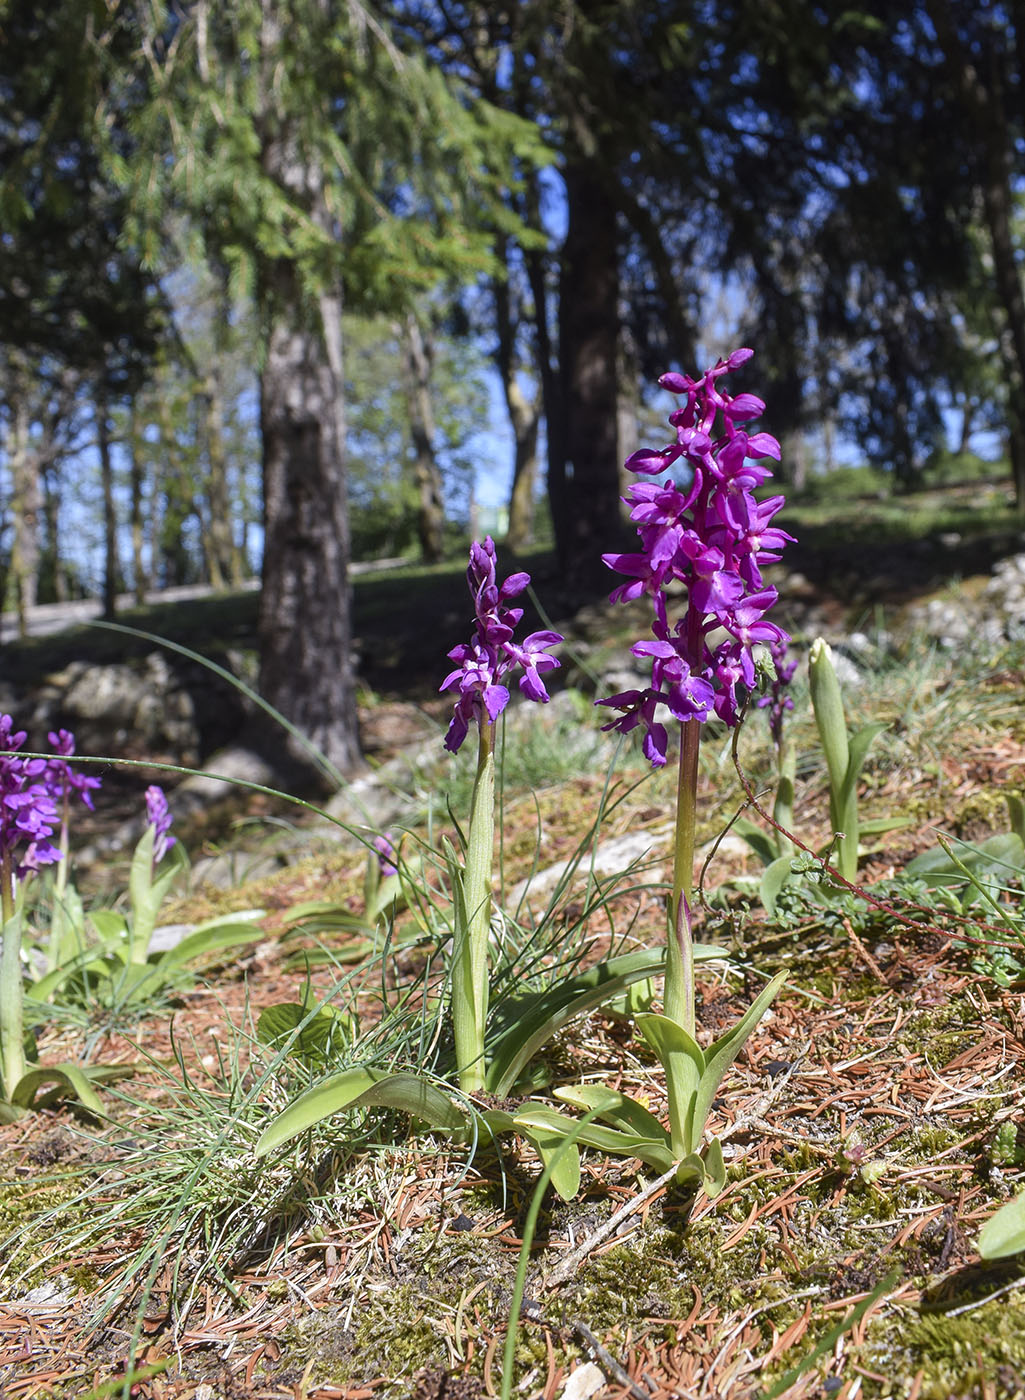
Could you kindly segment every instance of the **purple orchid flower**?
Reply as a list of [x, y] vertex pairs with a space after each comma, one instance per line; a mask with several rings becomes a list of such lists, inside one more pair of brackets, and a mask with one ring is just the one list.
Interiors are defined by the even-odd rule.
[[61, 859], [61, 851], [49, 840], [58, 822], [58, 813], [47, 760], [40, 758], [21, 758], [17, 753], [27, 738], [25, 731], [14, 731], [12, 716], [0, 714], [0, 852], [6, 869], [15, 879]]
[[155, 868], [169, 850], [176, 842], [176, 838], [168, 834], [174, 818], [169, 809], [166, 796], [159, 785], [150, 785], [145, 792], [148, 822], [154, 829], [153, 864]]
[[560, 666], [559, 660], [546, 653], [564, 639], [554, 631], [540, 631], [530, 634], [519, 644], [512, 642], [514, 629], [522, 618], [523, 609], [506, 607], [509, 600], [526, 590], [531, 578], [525, 573], [512, 574], [500, 587], [496, 581], [496, 548], [490, 536], [471, 545], [467, 579], [475, 609], [476, 633], [469, 643], [459, 644], [447, 654], [457, 665], [443, 680], [440, 690], [458, 689], [459, 693], [445, 740], [445, 748], [454, 753], [460, 748], [472, 723], [492, 725], [510, 701], [510, 691], [502, 681], [518, 667], [523, 671], [518, 683], [523, 694], [532, 701], [546, 703], [549, 698], [541, 675]]
[[[695, 379], [673, 371], [660, 377], [660, 384], [685, 402], [669, 416], [677, 441], [659, 450], [641, 449], [627, 460], [628, 469], [651, 478], [683, 458], [694, 471], [686, 489], [669, 480], [633, 484], [627, 499], [642, 544], [641, 552], [604, 555], [604, 562], [630, 580], [614, 589], [610, 601], [628, 601], [649, 593], [654, 605], [653, 640], [638, 642], [633, 654], [652, 658], [652, 685], [647, 690], [628, 691], [598, 702], [623, 712], [605, 728], [626, 732], [643, 723], [645, 755], [655, 767], [666, 763], [667, 733], [656, 717], [660, 704], [681, 722], [706, 720], [714, 714], [730, 727], [738, 722], [744, 697], [757, 681], [753, 650], [760, 643], [781, 654], [788, 639], [781, 628], [764, 617], [778, 597], [775, 588], [765, 585], [760, 567], [777, 561], [791, 536], [770, 523], [785, 501], [782, 495], [759, 501], [753, 492], [772, 477], [764, 459], [780, 459], [779, 442], [770, 434], [740, 427], [764, 412], [764, 401], [752, 393], [728, 394], [720, 381], [752, 357], [753, 351], [742, 347]], [[666, 588], [677, 581], [687, 587], [685, 613], [671, 625], [666, 616]], [[728, 639], [709, 642], [710, 635], [725, 630]]]
[[90, 792], [102, 786], [101, 778], [76, 771], [65, 760], [75, 754], [75, 739], [72, 733], [62, 728], [48, 733], [48, 740], [54, 751], [55, 757], [49, 761], [49, 769], [56, 794], [65, 797], [75, 790], [89, 810], [94, 810], [94, 805]]

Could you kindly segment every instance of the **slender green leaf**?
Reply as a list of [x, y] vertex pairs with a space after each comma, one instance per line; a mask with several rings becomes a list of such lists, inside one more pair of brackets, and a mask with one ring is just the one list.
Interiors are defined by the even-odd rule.
[[738, 1022], [722, 1037], [711, 1045], [705, 1053], [706, 1067], [695, 1095], [695, 1111], [696, 1131], [700, 1135], [708, 1116], [712, 1102], [727, 1071], [734, 1061], [786, 980], [787, 972], [777, 973], [762, 990]]
[[776, 1400], [795, 1384], [806, 1372], [822, 1358], [832, 1352], [837, 1342], [860, 1321], [879, 1300], [896, 1286], [899, 1276], [896, 1270], [887, 1275], [867, 1297], [847, 1314], [838, 1324], [828, 1330], [798, 1364], [785, 1373], [771, 1388], [760, 1395], [759, 1400]]
[[10, 1097], [11, 1102], [17, 1107], [32, 1108], [38, 1088], [44, 1084], [56, 1084], [77, 1100], [88, 1110], [101, 1118], [103, 1113], [101, 1101], [91, 1086], [87, 1076], [80, 1066], [66, 1063], [52, 1066], [35, 1067], [21, 1078]]
[[363, 1069], [353, 1069], [331, 1076], [302, 1095], [280, 1114], [261, 1136], [255, 1148], [256, 1157], [260, 1157], [327, 1118], [350, 1108], [378, 1106], [398, 1109], [422, 1120], [432, 1127], [454, 1130], [465, 1126], [465, 1116], [447, 1096], [424, 1079], [406, 1072], [392, 1073]]
[[623, 1131], [655, 1140], [663, 1139], [669, 1146], [669, 1136], [658, 1119], [635, 1100], [619, 1092], [595, 1085], [578, 1085], [558, 1088], [554, 1091], [555, 1097], [585, 1111], [595, 1110], [598, 1116], [610, 1125]]
[[[489, 1061], [486, 1088], [499, 1097], [509, 1094], [532, 1057], [563, 1026], [622, 994], [631, 984], [664, 971], [664, 949], [644, 949], [611, 959], [543, 991], [506, 998], [494, 1007], [491, 1026], [498, 1032], [488, 1044]], [[695, 961], [726, 959], [726, 951], [713, 945], [696, 944]]]

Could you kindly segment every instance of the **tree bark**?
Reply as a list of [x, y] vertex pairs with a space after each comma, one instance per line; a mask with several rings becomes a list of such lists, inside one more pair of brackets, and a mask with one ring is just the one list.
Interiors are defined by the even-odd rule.
[[36, 603], [40, 557], [39, 519], [42, 503], [38, 461], [32, 446], [30, 431], [30, 410], [27, 398], [28, 387], [22, 365], [16, 363], [12, 354], [8, 368], [8, 388], [11, 411], [6, 448], [11, 479], [11, 509], [13, 528], [10, 568], [17, 619], [18, 635], [23, 638], [28, 635], [27, 613]]
[[599, 158], [580, 157], [568, 163], [565, 172], [568, 219], [560, 287], [560, 366], [565, 415], [565, 463], [552, 505], [557, 549], [565, 580], [573, 592], [585, 593], [601, 586], [608, 576], [600, 555], [617, 547], [623, 535], [619, 512], [617, 435], [618, 257], [615, 204], [604, 180]]
[[[506, 542], [513, 552], [522, 552], [532, 541], [534, 518], [534, 497], [537, 475], [537, 449], [542, 397], [539, 392], [529, 400], [519, 384], [517, 359], [515, 351], [516, 329], [513, 323], [512, 296], [509, 279], [513, 272], [509, 269], [507, 276], [493, 278], [492, 285], [497, 341], [494, 358], [499, 374], [514, 439], [513, 476], [509, 500], [509, 519]], [[507, 239], [501, 235], [496, 242], [496, 252], [508, 269]]]
[[104, 572], [102, 590], [102, 616], [109, 620], [115, 617], [120, 574], [117, 535], [118, 524], [114, 491], [108, 397], [103, 385], [97, 387], [95, 402], [97, 445], [100, 459], [104, 525]]
[[444, 553], [444, 513], [442, 479], [435, 452], [435, 425], [431, 395], [432, 350], [415, 315], [408, 312], [400, 328], [400, 337], [403, 348], [404, 388], [408, 422], [413, 452], [412, 467], [418, 502], [417, 524], [421, 555], [425, 563], [439, 563]]
[[133, 586], [136, 604], [140, 606], [144, 603], [149, 581], [144, 561], [143, 494], [143, 470], [136, 410], [133, 403], [129, 425], [130, 478], [130, 520]]
[[[1025, 520], [1025, 409], [1021, 408], [1025, 389], [1025, 296], [1017, 260], [1013, 228], [1015, 201], [1013, 186], [1013, 137], [1006, 110], [1004, 55], [997, 50], [997, 35], [987, 34], [987, 51], [982, 56], [987, 70], [983, 73], [960, 44], [949, 0], [934, 0], [929, 9], [947, 61], [956, 78], [968, 116], [974, 126], [982, 156], [981, 196], [992, 257], [997, 296], [1004, 314], [1013, 372], [1008, 377], [1008, 434], [1013, 447], [1011, 454], [1016, 506], [1019, 516]], [[1020, 20], [1017, 25], [1018, 53], [1024, 51]]]
[[351, 645], [348, 518], [341, 364], [341, 311], [337, 297], [320, 297], [319, 318], [304, 302], [293, 264], [281, 261], [266, 270], [267, 287], [275, 308], [260, 385], [264, 496], [264, 559], [259, 617], [260, 665], [259, 689], [264, 698], [304, 734], [341, 774], [356, 768], [360, 758]]
[[226, 283], [222, 281], [219, 291], [217, 313], [215, 317], [213, 353], [206, 368], [202, 397], [204, 405], [204, 432], [207, 462], [206, 512], [204, 535], [204, 547], [211, 586], [217, 590], [225, 589], [237, 568], [233, 539], [224, 418], [223, 359], [227, 349], [227, 334], [231, 309]]

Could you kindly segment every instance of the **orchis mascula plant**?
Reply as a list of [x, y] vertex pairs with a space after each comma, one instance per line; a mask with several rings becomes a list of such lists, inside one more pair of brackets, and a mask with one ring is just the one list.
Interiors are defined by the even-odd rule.
[[457, 689], [459, 693], [444, 745], [453, 753], [459, 750], [472, 725], [478, 730], [478, 754], [463, 868], [452, 856], [449, 861], [455, 896], [455, 922], [452, 964], [452, 1015], [459, 1083], [464, 1093], [482, 1090], [485, 1084], [485, 1033], [488, 1004], [488, 949], [495, 820], [494, 722], [509, 703], [510, 693], [503, 681], [521, 669], [520, 690], [531, 701], [546, 703], [549, 698], [541, 676], [561, 664], [547, 652], [564, 639], [554, 631], [535, 631], [519, 645], [511, 639], [524, 610], [507, 606], [531, 582], [528, 573], [515, 573], [498, 586], [494, 542], [489, 538], [471, 545], [467, 579], [476, 615], [475, 635], [468, 644], [457, 645], [448, 656], [459, 665], [444, 679], [440, 690]]
[[[55, 759], [19, 756], [27, 733], [15, 730], [10, 715], [0, 715], [0, 908], [3, 924], [0, 958], [0, 1078], [2, 1085], [0, 1120], [14, 1119], [31, 1106], [41, 1084], [50, 1082], [72, 1092], [91, 1110], [99, 1111], [99, 1102], [82, 1069], [70, 1064], [29, 1068], [24, 1015], [24, 994], [21, 962], [26, 882], [44, 866], [62, 862], [62, 849], [50, 841], [60, 820], [57, 803], [61, 803], [66, 820], [69, 791], [78, 790], [89, 805], [88, 789], [98, 786], [98, 780], [81, 778], [64, 760], [74, 752], [74, 738], [65, 731], [49, 735], [58, 750]], [[66, 850], [66, 831], [61, 834], [62, 847]]]
[[[597, 702], [622, 712], [606, 727], [628, 732], [642, 725], [646, 757], [658, 767], [667, 761], [668, 733], [658, 714], [664, 709], [681, 725], [673, 883], [670, 899], [663, 1014], [638, 1015], [637, 1025], [665, 1068], [670, 1116], [669, 1134], [647, 1109], [616, 1092], [588, 1085], [556, 1090], [557, 1096], [602, 1117], [612, 1129], [584, 1129], [578, 1141], [641, 1158], [663, 1170], [677, 1161], [677, 1179], [701, 1181], [711, 1194], [722, 1188], [724, 1172], [721, 1150], [714, 1140], [700, 1156], [706, 1117], [722, 1078], [782, 984], [784, 973], [770, 981], [738, 1024], [704, 1051], [696, 1041], [694, 963], [691, 915], [700, 724], [714, 716], [733, 728], [757, 679], [756, 646], [782, 646], [786, 634], [764, 616], [776, 599], [776, 590], [764, 583], [760, 566], [777, 560], [790, 535], [771, 524], [785, 498], [756, 499], [754, 491], [772, 475], [762, 459], [780, 457], [778, 441], [766, 432], [749, 433], [743, 425], [763, 412], [764, 402], [752, 394], [729, 395], [719, 382], [750, 358], [753, 351], [740, 348], [696, 380], [677, 373], [664, 374], [658, 383], [684, 399], [670, 418], [676, 439], [662, 450], [634, 452], [625, 465], [634, 472], [650, 477], [674, 470], [664, 481], [634, 484], [627, 499], [643, 545], [640, 552], [604, 555], [607, 565], [630, 578], [610, 595], [614, 602], [650, 595], [654, 609], [653, 638], [637, 642], [631, 650], [652, 662], [651, 685]], [[679, 582], [686, 586], [686, 604], [681, 616], [670, 619], [668, 589]]]

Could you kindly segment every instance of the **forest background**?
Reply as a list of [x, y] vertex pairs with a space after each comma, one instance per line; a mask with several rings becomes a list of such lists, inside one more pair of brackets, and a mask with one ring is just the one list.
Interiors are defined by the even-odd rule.
[[790, 493], [838, 491], [854, 469], [871, 489], [900, 492], [930, 481], [1003, 474], [1025, 519], [1025, 299], [1022, 288], [1025, 30], [1013, 6], [957, 0], [853, 5], [832, 0], [525, 0], [511, 5], [395, 0], [235, 0], [231, 3], [0, 0], [0, 564], [3, 594], [21, 621], [34, 603], [100, 591], [109, 615], [118, 593], [204, 580], [219, 590], [261, 571], [259, 691], [345, 771], [359, 763], [348, 571], [353, 560], [401, 554], [434, 561], [463, 548], [498, 477], [511, 483], [499, 522], [512, 553], [551, 541], [567, 603], [609, 586], [599, 559], [621, 536], [621, 462], [670, 407], [651, 387], [664, 369], [697, 370], [740, 343], [756, 347], [751, 380], [768, 401], [764, 424], [783, 440], [782, 473]]

